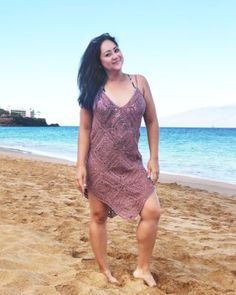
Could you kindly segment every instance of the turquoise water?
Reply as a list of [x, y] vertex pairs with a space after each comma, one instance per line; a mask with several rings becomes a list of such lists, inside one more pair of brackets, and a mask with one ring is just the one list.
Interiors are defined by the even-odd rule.
[[[160, 128], [160, 171], [185, 175], [195, 176], [203, 178], [218, 180], [236, 184], [236, 128]], [[73, 161], [76, 161], [77, 139], [78, 127], [65, 127], [0, 127], [0, 147], [10, 148], [32, 153], [56, 157]], [[142, 155], [144, 166], [147, 162], [149, 157], [149, 151], [146, 131], [146, 127], [140, 127], [140, 137], [139, 148]]]

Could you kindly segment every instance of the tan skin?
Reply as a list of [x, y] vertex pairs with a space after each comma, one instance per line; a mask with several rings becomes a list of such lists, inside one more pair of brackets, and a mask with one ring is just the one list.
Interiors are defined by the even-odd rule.
[[[150, 271], [150, 262], [156, 238], [158, 223], [160, 216], [160, 206], [158, 197], [155, 191], [146, 201], [143, 208], [140, 213], [140, 220], [137, 228], [138, 256], [137, 267], [133, 273], [133, 277], [142, 279], [147, 285], [153, 287], [156, 283]], [[111, 40], [106, 40], [101, 45], [101, 53], [100, 57], [101, 63], [107, 74], [108, 78], [104, 87], [109, 98], [118, 106], [124, 106], [129, 100], [133, 94], [134, 90], [127, 75], [122, 72], [123, 56], [118, 47]], [[88, 192], [88, 196], [90, 208], [90, 223], [89, 230], [91, 245], [101, 272], [106, 276], [109, 282], [115, 283], [119, 283], [117, 279], [112, 275], [107, 262], [107, 232], [106, 228], [107, 216], [107, 208], [93, 193]], [[150, 177], [154, 185], [157, 181], [159, 176], [158, 151], [159, 133], [159, 126], [154, 103], [150, 89], [147, 81], [142, 75], [136, 75], [137, 81], [131, 76], [132, 79], [144, 96], [146, 103], [146, 108], [144, 118], [147, 130], [150, 154], [150, 158], [147, 165], [147, 177]], [[79, 190], [83, 193], [86, 187], [86, 162], [90, 143], [89, 139], [92, 123], [92, 116], [91, 112], [81, 107], [80, 114], [80, 130], [78, 138], [78, 145], [80, 148], [80, 153], [78, 153], [77, 168], [77, 182]]]

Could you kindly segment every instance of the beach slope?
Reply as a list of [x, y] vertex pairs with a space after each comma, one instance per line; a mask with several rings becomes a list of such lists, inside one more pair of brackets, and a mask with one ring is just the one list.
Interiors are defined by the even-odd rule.
[[121, 286], [114, 286], [106, 282], [105, 277], [99, 273], [90, 247], [88, 233], [89, 212], [87, 200], [83, 198], [76, 188], [75, 177], [75, 167], [68, 164], [56, 163], [17, 157], [0, 153], [0, 294], [47, 295], [108, 294], [181, 294], [234, 295], [236, 288], [236, 198], [186, 186], [181, 186], [175, 183], [162, 183], [157, 185], [157, 191], [160, 198], [163, 211], [160, 222], [159, 232], [153, 255], [152, 271], [157, 281], [157, 287], [151, 289], [141, 281], [133, 278], [132, 273], [135, 267], [137, 256], [136, 240], [135, 235], [138, 219], [133, 221], [127, 221], [117, 217], [108, 222], [109, 243], [108, 248], [108, 259], [114, 274], [121, 282]]

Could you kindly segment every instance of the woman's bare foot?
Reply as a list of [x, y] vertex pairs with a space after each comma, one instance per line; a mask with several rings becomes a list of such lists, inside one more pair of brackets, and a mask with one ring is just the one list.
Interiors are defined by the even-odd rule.
[[102, 272], [106, 277], [109, 282], [115, 284], [120, 284], [118, 280], [113, 276], [112, 275], [110, 271], [111, 270], [105, 270], [107, 271], [102, 271]]
[[137, 268], [133, 273], [133, 276], [136, 278], [143, 279], [146, 284], [150, 287], [153, 287], [157, 285], [156, 282], [153, 277], [150, 271], [145, 271], [145, 272], [142, 270]]

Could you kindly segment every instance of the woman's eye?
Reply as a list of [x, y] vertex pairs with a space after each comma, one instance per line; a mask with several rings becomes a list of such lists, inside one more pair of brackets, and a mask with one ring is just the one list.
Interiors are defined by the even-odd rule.
[[117, 48], [116, 47], [115, 52], [119, 52], [120, 50], [121, 49]]

